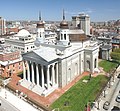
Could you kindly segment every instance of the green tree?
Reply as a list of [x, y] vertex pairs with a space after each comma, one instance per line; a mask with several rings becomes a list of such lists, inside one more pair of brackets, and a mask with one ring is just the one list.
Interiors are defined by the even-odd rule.
[[120, 61], [120, 49], [114, 49], [113, 52], [112, 51], [110, 55], [112, 59]]

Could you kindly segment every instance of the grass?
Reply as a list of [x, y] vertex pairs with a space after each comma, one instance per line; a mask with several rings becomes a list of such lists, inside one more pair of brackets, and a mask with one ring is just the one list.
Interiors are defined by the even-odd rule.
[[[50, 106], [51, 109], [58, 108], [59, 108], [59, 111], [84, 111], [85, 106], [88, 102], [89, 101], [94, 101], [95, 99], [98, 95], [102, 89], [103, 87], [106, 83], [108, 79], [107, 77], [103, 75], [100, 75], [94, 78], [90, 78], [92, 79], [87, 83], [83, 83], [82, 80], [84, 79], [88, 79], [88, 76], [87, 76], [83, 78], [79, 81], [65, 93]], [[69, 104], [66, 107], [65, 104], [64, 106], [65, 102]]]
[[118, 63], [114, 61], [110, 61], [104, 60], [100, 62], [99, 61], [99, 66], [102, 67], [104, 68], [102, 69], [106, 72], [109, 72], [115, 68], [118, 64]]

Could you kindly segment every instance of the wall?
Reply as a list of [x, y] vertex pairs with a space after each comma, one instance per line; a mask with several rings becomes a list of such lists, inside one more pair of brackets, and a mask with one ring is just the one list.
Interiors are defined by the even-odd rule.
[[83, 52], [79, 52], [71, 56], [66, 58], [61, 61], [61, 72], [58, 74], [61, 74], [60, 79], [61, 79], [60, 82], [60, 87], [62, 87], [66, 85], [71, 82], [71, 81], [75, 79], [75, 77], [76, 77], [82, 73], [83, 71], [84, 73], [84, 64], [83, 66], [84, 60], [84, 52], [82, 51]]
[[[15, 63], [11, 64], [10, 64], [6, 66], [1, 66], [1, 67], [3, 70], [1, 74], [3, 77], [9, 77], [13, 75], [14, 74], [16, 74], [23, 71], [23, 68], [22, 61], [18, 62]], [[10, 73], [11, 73], [11, 74], [10, 75]]]

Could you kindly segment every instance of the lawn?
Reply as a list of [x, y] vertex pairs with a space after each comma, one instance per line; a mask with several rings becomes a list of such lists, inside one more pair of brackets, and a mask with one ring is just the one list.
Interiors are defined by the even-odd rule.
[[107, 72], [108, 72], [114, 69], [118, 64], [117, 62], [104, 60], [102, 61], [100, 61], [99, 64], [100, 67], [103, 67], [104, 71]]
[[[79, 81], [65, 93], [50, 106], [51, 109], [58, 108], [59, 108], [59, 111], [84, 111], [85, 106], [88, 102], [89, 101], [94, 101], [95, 99], [102, 89], [103, 85], [104, 86], [108, 79], [106, 76], [100, 75], [94, 78], [90, 78], [92, 79], [87, 83], [83, 83], [82, 80], [84, 79], [88, 79], [88, 76], [87, 76], [83, 78]], [[65, 103], [67, 103], [67, 104], [65, 107]]]

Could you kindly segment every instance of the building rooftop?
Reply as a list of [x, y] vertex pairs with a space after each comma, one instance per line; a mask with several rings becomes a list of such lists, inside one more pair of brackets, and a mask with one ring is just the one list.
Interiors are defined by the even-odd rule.
[[22, 36], [24, 37], [25, 36], [30, 36], [31, 35], [27, 30], [23, 29], [19, 31], [15, 36], [19, 36], [17, 37]]

